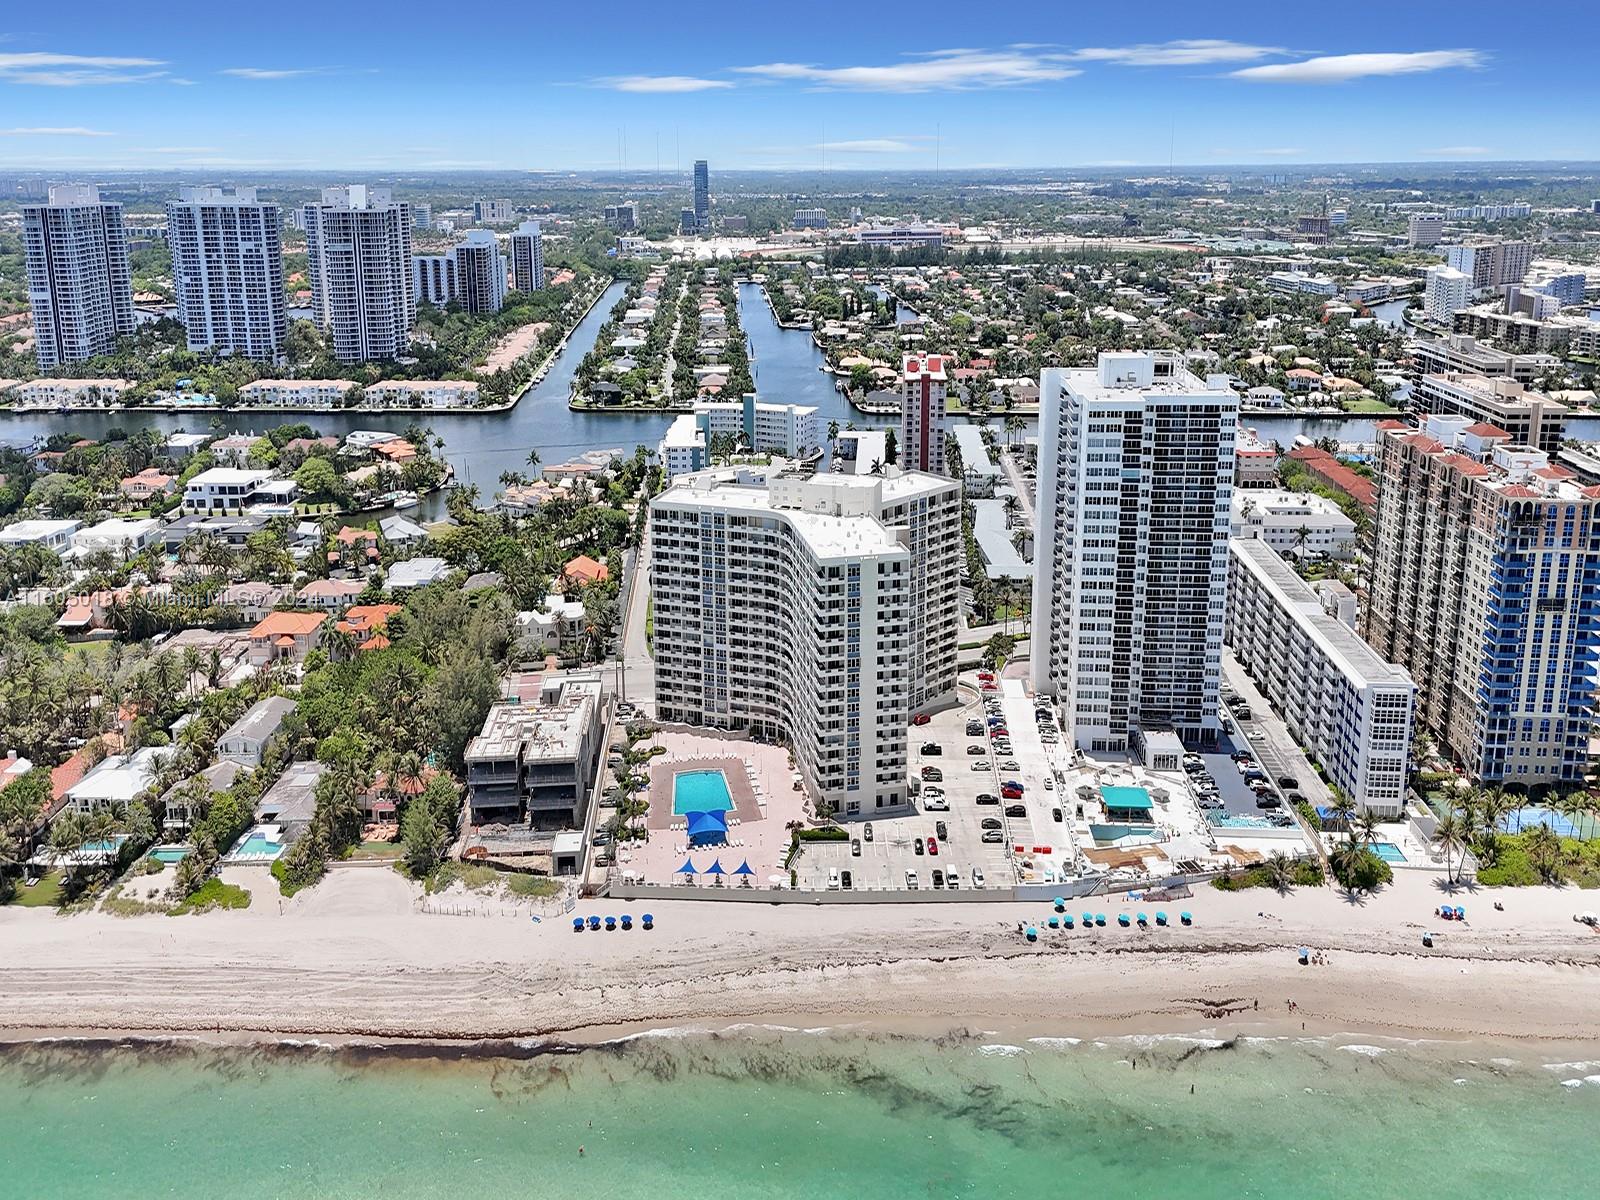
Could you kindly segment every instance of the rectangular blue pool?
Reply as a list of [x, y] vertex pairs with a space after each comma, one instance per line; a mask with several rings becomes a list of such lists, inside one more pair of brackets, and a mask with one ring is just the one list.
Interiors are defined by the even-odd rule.
[[1393, 864], [1404, 864], [1408, 861], [1398, 846], [1388, 842], [1375, 842], [1372, 846], [1373, 851], [1385, 862]]
[[725, 776], [721, 770], [702, 770], [681, 773], [674, 775], [673, 796], [673, 813], [680, 816], [698, 812], [726, 812], [734, 807]]

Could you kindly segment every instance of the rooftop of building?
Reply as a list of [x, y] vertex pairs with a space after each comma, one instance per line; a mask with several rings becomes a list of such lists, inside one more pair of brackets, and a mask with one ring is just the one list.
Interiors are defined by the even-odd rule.
[[1474, 400], [1499, 411], [1530, 410], [1537, 404], [1553, 415], [1568, 412], [1568, 406], [1545, 393], [1530, 388], [1518, 381], [1502, 377], [1490, 377], [1471, 372], [1450, 372], [1426, 373], [1422, 378], [1423, 391], [1427, 390], [1430, 383], [1441, 389], [1454, 389], [1469, 393]]
[[272, 696], [259, 701], [250, 708], [221, 735], [220, 742], [236, 738], [258, 738], [270, 735], [278, 726], [296, 707], [295, 700], [285, 696]]
[[1245, 564], [1272, 594], [1281, 606], [1297, 615], [1300, 623], [1328, 657], [1346, 677], [1359, 684], [1412, 686], [1411, 676], [1404, 668], [1386, 661], [1353, 630], [1327, 613], [1313, 590], [1274, 549], [1259, 539], [1232, 538], [1229, 542], [1230, 554]]
[[1569, 502], [1600, 499], [1600, 488], [1586, 487], [1573, 471], [1551, 462], [1549, 454], [1538, 448], [1513, 444], [1512, 435], [1497, 427], [1451, 414], [1423, 415], [1420, 430], [1388, 422], [1379, 429], [1383, 438], [1407, 444], [1415, 451], [1433, 458], [1440, 465], [1512, 499], [1549, 499]]
[[1236, 406], [1239, 398], [1222, 380], [1203, 380], [1191, 371], [1181, 353], [1168, 350], [1139, 351], [1121, 350], [1102, 352], [1095, 367], [1063, 369], [1060, 373], [1066, 385], [1081, 399], [1106, 401], [1126, 404], [1136, 395], [1174, 398], [1192, 397], [1209, 402]]
[[598, 706], [602, 691], [598, 678], [577, 676], [546, 681], [537, 700], [500, 703], [490, 709], [481, 732], [469, 742], [465, 755], [466, 761], [502, 761], [519, 758], [526, 762], [561, 762], [577, 757], [590, 726], [598, 719]]

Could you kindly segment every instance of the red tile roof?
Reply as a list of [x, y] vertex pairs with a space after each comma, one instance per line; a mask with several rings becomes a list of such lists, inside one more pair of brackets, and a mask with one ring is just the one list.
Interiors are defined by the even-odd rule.
[[1502, 437], [1507, 438], [1511, 436], [1508, 431], [1487, 422], [1478, 422], [1462, 429], [1463, 433], [1479, 437]]

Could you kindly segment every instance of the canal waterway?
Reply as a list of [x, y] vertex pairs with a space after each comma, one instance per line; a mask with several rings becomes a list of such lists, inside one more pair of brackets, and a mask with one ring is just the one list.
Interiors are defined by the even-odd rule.
[[[484, 502], [492, 497], [504, 471], [529, 473], [528, 451], [538, 450], [542, 464], [560, 463], [590, 449], [618, 449], [628, 453], [637, 445], [655, 446], [672, 419], [671, 414], [575, 412], [568, 407], [571, 382], [579, 362], [591, 348], [625, 285], [615, 282], [579, 325], [548, 373], [512, 410], [490, 413], [437, 413], [418, 416], [353, 412], [270, 415], [258, 413], [221, 414], [224, 431], [260, 432], [284, 423], [305, 422], [328, 434], [342, 436], [359, 429], [401, 430], [413, 420], [430, 427], [445, 443], [442, 453], [453, 466], [458, 482], [477, 486]], [[780, 328], [757, 285], [746, 283], [738, 287], [738, 309], [749, 342], [756, 387], [763, 400], [815, 406], [823, 429], [831, 421], [865, 428], [891, 423], [853, 410], [823, 368], [823, 356], [806, 331]], [[134, 412], [24, 413], [0, 412], [0, 441], [17, 442], [64, 432], [97, 439], [113, 428], [210, 431], [212, 418], [202, 413]], [[1300, 435], [1361, 444], [1375, 439], [1375, 420], [1367, 417], [1307, 417], [1246, 415], [1240, 421], [1264, 439], [1288, 446]], [[1569, 421], [1572, 437], [1600, 441], [1600, 417]], [[442, 497], [428, 497], [417, 515], [430, 519], [442, 510]], [[1398, 322], [1402, 301], [1378, 306], [1380, 320]], [[1036, 418], [1027, 418], [1027, 434], [1036, 432]]]

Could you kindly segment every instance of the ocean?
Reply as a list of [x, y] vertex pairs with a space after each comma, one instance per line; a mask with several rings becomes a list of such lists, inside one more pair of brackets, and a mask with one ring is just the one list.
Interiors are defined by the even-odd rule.
[[328, 1047], [299, 1043], [223, 1049], [190, 1042], [32, 1042], [0, 1048], [0, 1190], [12, 1197], [209, 1197], [605, 1197], [609, 1200], [808, 1197], [1282, 1197], [1594, 1197], [1600, 1184], [1600, 1060], [1562, 1062], [1523, 1047], [1501, 1054], [1454, 1045], [1352, 1039], [1044, 1038], [1004, 1042], [977, 1035], [939, 1039], [760, 1027], [714, 1033], [661, 1032], [588, 1048], [508, 1045], [475, 1049]]

